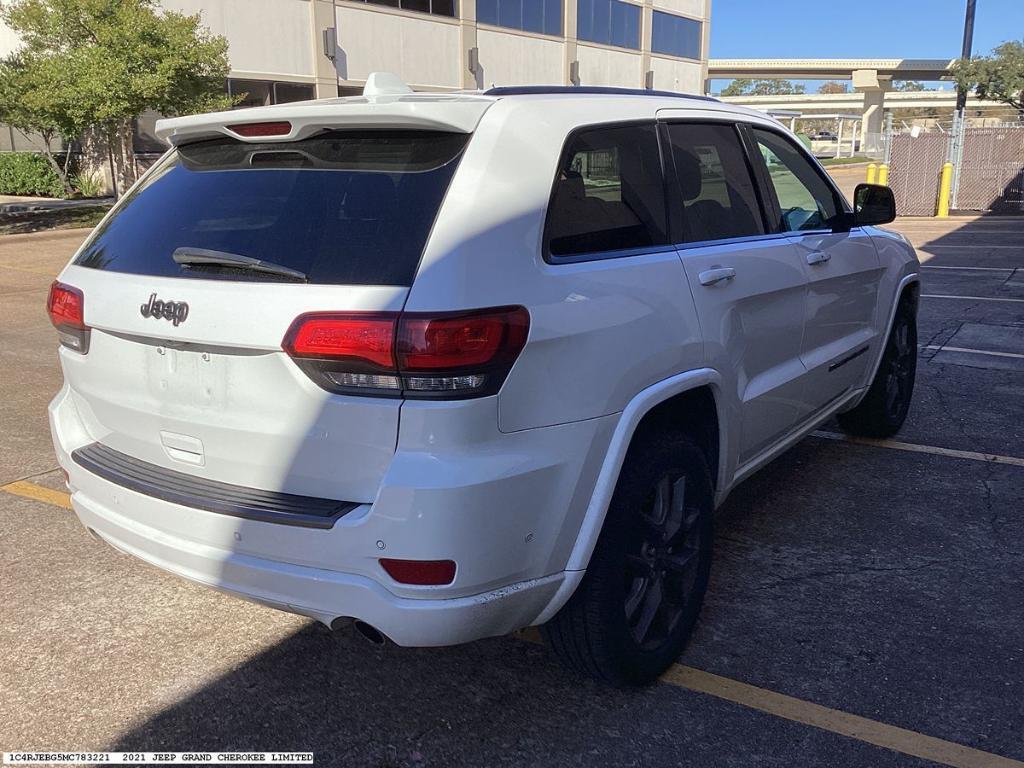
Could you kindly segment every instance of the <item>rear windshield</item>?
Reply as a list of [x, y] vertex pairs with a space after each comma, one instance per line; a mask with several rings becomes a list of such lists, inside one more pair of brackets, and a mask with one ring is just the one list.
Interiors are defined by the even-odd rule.
[[[302, 280], [317, 284], [410, 285], [431, 228], [468, 137], [463, 134], [420, 131], [360, 132], [329, 132], [297, 142], [247, 144], [227, 137], [180, 147], [168, 155], [143, 185], [132, 192], [118, 212], [96, 231], [76, 261], [78, 265], [117, 272], [170, 277], [261, 281]], [[252, 268], [250, 259], [283, 269]]]

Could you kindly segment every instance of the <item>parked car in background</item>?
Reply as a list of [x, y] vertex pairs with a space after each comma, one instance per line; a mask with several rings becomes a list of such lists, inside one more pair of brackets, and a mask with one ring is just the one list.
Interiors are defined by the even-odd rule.
[[160, 121], [157, 131], [173, 146], [88, 238], [50, 290], [49, 311], [60, 338], [64, 385], [49, 407], [54, 443], [82, 524], [121, 551], [208, 586], [406, 646], [448, 646], [537, 624], [558, 656], [574, 669], [618, 685], [653, 680], [681, 654], [698, 618], [712, 566], [713, 511], [737, 484], [832, 416], [855, 435], [891, 436], [906, 419], [915, 377], [918, 261], [907, 240], [877, 227], [895, 215], [889, 189], [861, 184], [852, 208], [800, 142], [766, 115], [706, 98], [606, 88], [520, 87], [473, 93], [412, 93], [392, 76], [377, 75], [362, 96]]

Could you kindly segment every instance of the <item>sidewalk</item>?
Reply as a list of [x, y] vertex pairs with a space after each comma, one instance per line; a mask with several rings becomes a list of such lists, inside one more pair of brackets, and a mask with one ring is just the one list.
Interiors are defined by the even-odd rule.
[[80, 199], [67, 200], [55, 198], [0, 195], [0, 215], [14, 213], [56, 210], [104, 204], [114, 202], [112, 197]]

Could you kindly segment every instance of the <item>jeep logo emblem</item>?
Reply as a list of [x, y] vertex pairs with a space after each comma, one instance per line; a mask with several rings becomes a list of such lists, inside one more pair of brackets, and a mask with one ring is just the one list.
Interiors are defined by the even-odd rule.
[[147, 303], [141, 305], [140, 310], [143, 317], [147, 318], [166, 319], [171, 321], [175, 327], [187, 319], [189, 311], [189, 306], [186, 302], [164, 301], [156, 298], [156, 294], [152, 292]]

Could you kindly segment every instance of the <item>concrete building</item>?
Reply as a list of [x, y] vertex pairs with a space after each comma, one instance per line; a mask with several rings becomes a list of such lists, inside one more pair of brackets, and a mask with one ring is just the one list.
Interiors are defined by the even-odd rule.
[[[512, 84], [564, 84], [609, 85], [703, 93], [707, 72], [710, 0], [161, 0], [164, 8], [199, 15], [212, 32], [227, 37], [232, 70], [229, 89], [249, 94], [245, 104], [262, 104], [357, 92], [371, 71], [393, 71], [417, 90], [469, 89]], [[0, 26], [0, 57], [17, 47], [14, 34]]]

